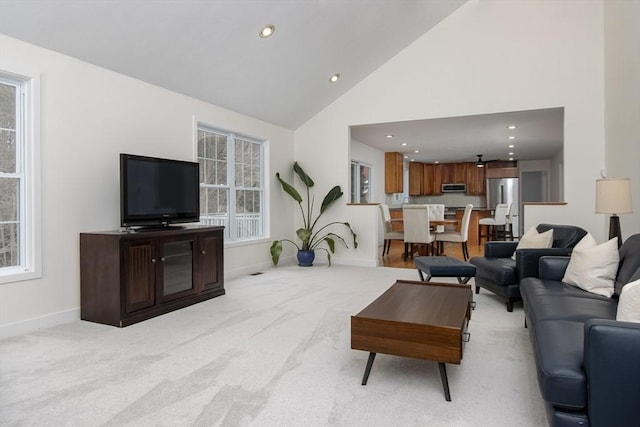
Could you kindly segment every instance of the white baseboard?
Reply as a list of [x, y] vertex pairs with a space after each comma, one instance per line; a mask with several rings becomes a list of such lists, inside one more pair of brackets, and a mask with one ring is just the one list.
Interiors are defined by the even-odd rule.
[[19, 335], [27, 334], [62, 324], [80, 320], [80, 308], [78, 307], [38, 317], [3, 325], [0, 325], [0, 340]]

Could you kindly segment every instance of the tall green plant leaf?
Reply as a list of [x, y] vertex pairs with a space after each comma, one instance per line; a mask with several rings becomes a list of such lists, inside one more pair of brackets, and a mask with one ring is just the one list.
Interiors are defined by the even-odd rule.
[[320, 213], [323, 213], [329, 206], [343, 195], [343, 193], [341, 190], [340, 186], [335, 186], [329, 191], [323, 200], [320, 211]]
[[282, 246], [282, 242], [277, 240], [272, 242], [272, 244], [270, 248], [270, 251], [272, 258], [273, 265], [277, 265], [279, 261], [279, 258], [281, 254], [283, 249]]
[[302, 198], [296, 189], [291, 185], [286, 182], [282, 179], [280, 177], [279, 171], [276, 175], [276, 176], [280, 183], [284, 191], [288, 194], [295, 200], [299, 203], [303, 202], [302, 201]]
[[299, 177], [308, 189], [309, 188], [314, 186], [314, 182], [304, 171], [299, 165], [296, 161], [293, 166], [293, 168], [295, 172]]
[[303, 250], [308, 250], [312, 233], [310, 229], [305, 228], [301, 228], [296, 231], [296, 233], [298, 237], [303, 243]]

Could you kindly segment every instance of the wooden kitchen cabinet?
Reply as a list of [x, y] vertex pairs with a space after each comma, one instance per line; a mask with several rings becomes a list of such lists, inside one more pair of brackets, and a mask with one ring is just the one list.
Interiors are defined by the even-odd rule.
[[385, 152], [385, 193], [403, 193], [403, 157], [401, 153], [397, 152]]
[[416, 162], [410, 162], [409, 165], [409, 195], [414, 196], [418, 196], [423, 194], [422, 190], [423, 182], [423, 164]]
[[452, 176], [453, 181], [449, 183], [466, 183], [467, 181], [467, 168], [465, 163], [454, 163], [453, 165], [452, 163], [453, 175], [452, 173], [453, 177]]
[[452, 164], [442, 163], [438, 165], [440, 180], [441, 180], [440, 184], [447, 184], [454, 183], [455, 176], [454, 165]]
[[439, 186], [436, 192], [436, 188], [435, 182], [436, 166], [438, 165], [432, 164], [423, 164], [423, 174], [422, 195], [437, 195], [441, 194]]
[[433, 190], [433, 195], [439, 195], [443, 194], [442, 192], [442, 188], [441, 188], [443, 181], [443, 164], [435, 164], [433, 165], [434, 169]]
[[496, 161], [487, 164], [485, 173], [487, 178], [519, 178], [519, 170], [517, 161]]
[[485, 168], [478, 168], [475, 163], [472, 162], [464, 163], [467, 170], [467, 195], [485, 195], [486, 193], [485, 172]]

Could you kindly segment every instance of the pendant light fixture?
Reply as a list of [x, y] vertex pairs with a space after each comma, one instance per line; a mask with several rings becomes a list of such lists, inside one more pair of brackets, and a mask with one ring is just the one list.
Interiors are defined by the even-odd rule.
[[480, 154], [476, 156], [478, 157], [478, 159], [476, 163], [476, 167], [480, 168], [484, 167], [484, 163], [482, 159], [482, 156], [484, 156]]

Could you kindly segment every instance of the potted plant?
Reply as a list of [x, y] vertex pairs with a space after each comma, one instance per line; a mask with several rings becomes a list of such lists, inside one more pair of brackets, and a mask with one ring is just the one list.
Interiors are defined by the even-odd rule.
[[[346, 241], [340, 236], [328, 230], [331, 227], [340, 225], [346, 227], [352, 235], [354, 248], [357, 248], [357, 236], [348, 222], [331, 222], [321, 226], [318, 223], [319, 218], [333, 203], [343, 195], [340, 186], [333, 187], [323, 199], [319, 213], [314, 217], [313, 209], [315, 200], [310, 195], [310, 188], [314, 186], [314, 182], [295, 161], [293, 167], [294, 171], [306, 188], [306, 211], [303, 205], [303, 199], [295, 187], [281, 179], [280, 174], [276, 172], [276, 176], [284, 191], [292, 197], [299, 205], [302, 217], [303, 226], [295, 232], [302, 243], [300, 244], [288, 239], [274, 240], [270, 248], [273, 264], [277, 266], [282, 250], [282, 242], [288, 242], [294, 245], [298, 250], [297, 257], [299, 266], [311, 266], [315, 257], [315, 250], [323, 250], [327, 252], [329, 265], [331, 265], [331, 253], [335, 253], [335, 241], [338, 240], [348, 247]], [[319, 247], [325, 242], [327, 247]]]

